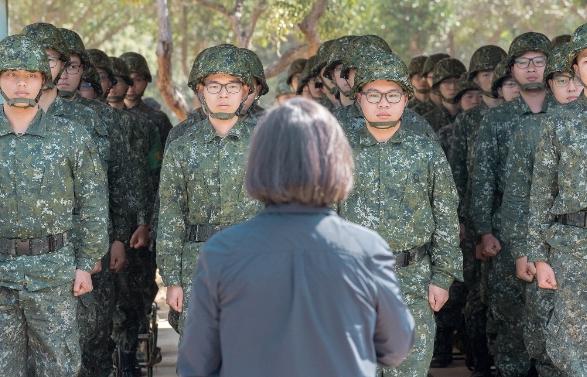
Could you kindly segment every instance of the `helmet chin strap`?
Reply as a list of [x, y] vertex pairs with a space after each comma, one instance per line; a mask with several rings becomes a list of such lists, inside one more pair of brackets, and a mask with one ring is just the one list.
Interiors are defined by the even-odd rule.
[[431, 90], [429, 88], [425, 89], [419, 89], [415, 88], [415, 90], [417, 93], [424, 94], [429, 94]]
[[16, 97], [18, 98], [9, 98], [1, 88], [0, 90], [0, 94], [4, 99], [6, 104], [12, 107], [25, 108], [29, 108], [36, 107], [40, 98], [42, 94], [40, 90], [35, 99]]
[[58, 89], [58, 93], [60, 97], [68, 99], [72, 99], [76, 97], [77, 91], [67, 91]]
[[379, 129], [388, 129], [396, 127], [400, 122], [401, 118], [397, 120], [381, 122], [372, 122], [367, 120], [361, 107], [359, 103], [355, 101], [355, 103], [365, 118], [366, 123], [370, 126]]
[[493, 92], [489, 91], [482, 90], [482, 95], [492, 98], [496, 99], [499, 98], [495, 96]]
[[520, 85], [520, 89], [524, 91], [533, 91], [544, 90], [545, 88], [545, 86], [543, 82], [535, 82], [531, 83], [519, 84]]

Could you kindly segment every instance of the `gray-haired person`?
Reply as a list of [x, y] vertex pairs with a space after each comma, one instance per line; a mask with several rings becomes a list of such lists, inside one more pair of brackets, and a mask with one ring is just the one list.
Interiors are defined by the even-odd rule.
[[406, 357], [414, 341], [414, 321], [402, 299], [394, 270], [394, 258], [385, 241], [374, 232], [341, 219], [329, 206], [346, 198], [352, 186], [353, 161], [351, 149], [337, 121], [324, 107], [299, 97], [270, 110], [257, 126], [251, 141], [245, 183], [249, 195], [265, 204], [265, 210], [250, 220], [217, 233], [202, 248], [193, 281], [191, 303], [179, 349], [178, 376], [304, 376], [371, 377], [375, 375], [376, 365], [397, 366]]

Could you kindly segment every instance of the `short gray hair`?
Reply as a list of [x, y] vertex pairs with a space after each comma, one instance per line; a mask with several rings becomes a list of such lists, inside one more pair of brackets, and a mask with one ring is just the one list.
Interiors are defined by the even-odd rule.
[[295, 203], [322, 207], [345, 200], [352, 188], [354, 167], [352, 151], [341, 127], [335, 118], [326, 108], [312, 101], [301, 98], [294, 98], [279, 106], [271, 109], [260, 120], [252, 136], [246, 172], [245, 185], [250, 196], [268, 205], [272, 204]]

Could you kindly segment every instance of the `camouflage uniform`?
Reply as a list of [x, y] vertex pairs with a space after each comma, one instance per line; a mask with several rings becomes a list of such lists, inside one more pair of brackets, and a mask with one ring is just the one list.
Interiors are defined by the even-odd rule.
[[[436, 53], [438, 54], [433, 54], [428, 57], [425, 62], [422, 69], [421, 74], [424, 76], [426, 76], [433, 71], [435, 66], [437, 62], [445, 58], [451, 57], [447, 54], [441, 53]], [[436, 105], [430, 100], [426, 102], [421, 102], [413, 107], [413, 110], [420, 115], [424, 115], [429, 112], [436, 108]]]
[[[397, 368], [381, 368], [377, 375], [388, 376], [426, 376], [432, 355], [435, 322], [428, 300], [428, 285], [432, 284], [448, 290], [454, 279], [462, 279], [462, 260], [458, 247], [457, 198], [449, 167], [441, 149], [433, 140], [410, 131], [402, 126], [387, 143], [378, 143], [367, 130], [364, 118], [356, 117], [350, 121], [354, 124], [344, 126], [348, 133], [355, 157], [355, 188], [346, 201], [341, 205], [340, 212], [343, 217], [377, 231], [389, 244], [391, 250], [399, 255], [409, 250], [412, 259], [407, 267], [398, 266], [397, 275], [401, 283], [403, 296], [416, 322], [416, 342], [408, 358]], [[412, 92], [406, 67], [397, 56], [388, 52], [386, 57], [382, 57], [367, 65], [358, 67], [354, 89], [355, 93], [366, 83], [380, 79], [397, 82], [403, 87], [407, 96]]]
[[[570, 376], [587, 376], [587, 334], [585, 323], [587, 316], [587, 282], [585, 272], [587, 266], [585, 241], [587, 237], [585, 229], [585, 209], [587, 205], [585, 198], [585, 162], [586, 154], [585, 150], [587, 101], [584, 93], [576, 101], [558, 108], [543, 123], [544, 131], [535, 152], [534, 165], [530, 195], [527, 247], [529, 261], [545, 261], [551, 265], [555, 273], [558, 286], [554, 294], [554, 310], [545, 328], [546, 350], [556, 367]], [[573, 63], [577, 54], [587, 48], [587, 24], [583, 24], [573, 34], [570, 48], [569, 65]]]
[[[209, 119], [203, 120], [190, 127], [190, 122], [186, 122], [185, 134], [171, 142], [165, 154], [161, 176], [159, 220], [157, 238], [159, 247], [157, 260], [163, 282], [167, 286], [181, 286], [184, 291], [184, 302], [178, 329], [181, 334], [183, 324], [189, 305], [192, 278], [200, 248], [209, 236], [220, 229], [243, 221], [253, 216], [259, 210], [259, 204], [247, 197], [244, 186], [245, 161], [249, 142], [254, 125], [254, 117], [243, 117], [233, 126], [227, 136], [222, 138], [217, 135]], [[197, 57], [191, 72], [188, 86], [195, 91], [198, 84], [212, 73], [222, 72], [239, 77], [249, 85], [252, 80], [249, 64], [235, 46], [222, 45], [206, 49]]]
[[[108, 250], [106, 178], [95, 146], [87, 132], [63, 118], [45, 116], [40, 109], [25, 134], [15, 135], [2, 109], [0, 120], [0, 186], [13, 189], [0, 191], [0, 326], [2, 333], [0, 344], [0, 369], [6, 376], [77, 376], [81, 361], [78, 330], [76, 318], [77, 300], [71, 292], [75, 269], [90, 271], [98, 259]], [[17, 34], [0, 42], [0, 70], [19, 69], [42, 72], [49, 82], [51, 75], [43, 48], [31, 39]], [[75, 249], [65, 234], [73, 232], [79, 235]], [[30, 240], [27, 246], [16, 246], [14, 240]], [[75, 222], [72, 214], [75, 206], [79, 215]]]
[[[247, 109], [247, 114], [254, 117], [258, 119], [262, 116], [265, 111], [263, 107], [258, 104], [258, 100], [261, 96], [266, 95], [269, 91], [269, 87], [266, 81], [263, 65], [257, 54], [250, 50], [245, 48], [240, 49], [245, 55], [250, 67], [249, 68], [251, 73], [257, 84], [261, 86], [262, 88], [258, 98], [255, 98], [253, 103], [249, 109]], [[256, 93], [254, 92], [248, 95], [256, 95]]]
[[[497, 330], [495, 364], [503, 377], [523, 375], [530, 369], [530, 360], [523, 341], [524, 307], [524, 287], [515, 275], [515, 261], [511, 251], [511, 224], [508, 219], [503, 217], [503, 212], [508, 210], [509, 203], [502, 203], [507, 177], [506, 161], [511, 150], [511, 140], [521, 121], [534, 115], [521, 96], [513, 101], [499, 106], [485, 116], [480, 127], [475, 147], [475, 159], [472, 177], [472, 192], [471, 217], [478, 236], [490, 233], [500, 240], [502, 248], [498, 255], [490, 261], [488, 281], [489, 290], [489, 306]], [[547, 54], [550, 43], [547, 37], [539, 33], [530, 32], [520, 35], [512, 42], [508, 54], [510, 65], [515, 58], [528, 51], [541, 51]], [[542, 107], [542, 113], [550, 107], [551, 100], [546, 99]]]
[[[420, 55], [422, 56], [417, 56], [412, 58], [408, 66], [410, 80], [415, 74], [421, 74], [425, 63], [427, 59], [427, 56]], [[413, 108], [423, 102], [417, 98], [413, 96], [408, 103], [408, 108]], [[415, 87], [414, 90], [418, 90]]]

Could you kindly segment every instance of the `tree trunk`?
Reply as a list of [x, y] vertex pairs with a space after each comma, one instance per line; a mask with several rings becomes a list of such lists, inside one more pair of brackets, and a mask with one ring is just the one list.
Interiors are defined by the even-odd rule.
[[187, 118], [188, 107], [184, 98], [177, 88], [174, 86], [172, 78], [172, 67], [171, 62], [173, 45], [172, 42], [172, 37], [169, 19], [169, 12], [167, 0], [157, 0], [158, 18], [158, 25], [159, 31], [158, 36], [157, 51], [156, 49], [158, 71], [157, 76], [157, 86], [166, 104], [175, 114], [181, 122]]

